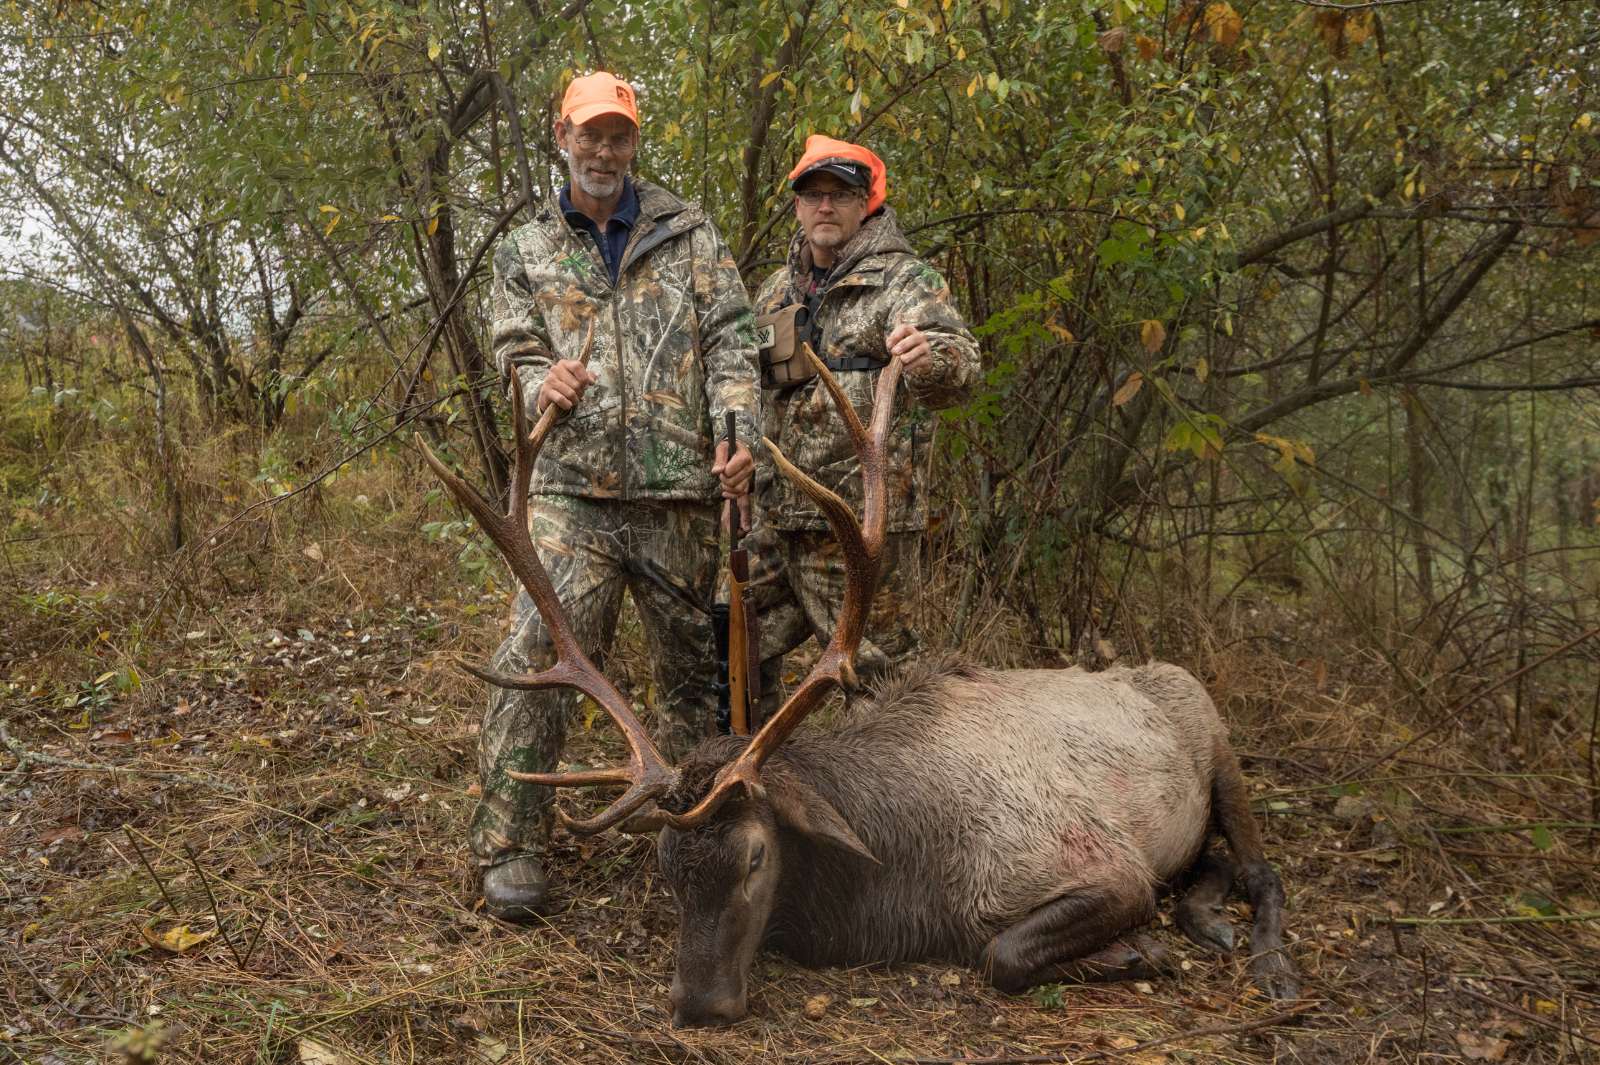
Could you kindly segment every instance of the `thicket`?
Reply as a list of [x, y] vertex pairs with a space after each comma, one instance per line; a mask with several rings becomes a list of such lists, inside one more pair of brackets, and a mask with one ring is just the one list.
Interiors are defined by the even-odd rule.
[[[969, 406], [930, 419], [940, 488], [923, 617], [931, 632], [1013, 662], [1191, 652], [1213, 621], [1261, 607], [1354, 634], [1398, 693], [1437, 714], [1477, 686], [1517, 672], [1504, 722], [1522, 744], [1585, 731], [1575, 703], [1541, 697], [1536, 678], [1569, 696], [1596, 660], [1597, 406], [1600, 342], [1592, 247], [1600, 235], [1600, 140], [1595, 89], [1600, 20], [1579, 4], [1284, 3], [745, 0], [404, 3], [254, 0], [224, 5], [69, 1], [0, 10], [0, 180], [8, 210], [0, 362], [8, 405], [6, 550], [14, 565], [73, 508], [108, 512], [57, 460], [96, 455], [138, 475], [117, 520], [142, 557], [176, 575], [214, 563], [245, 507], [313, 506], [336, 472], [378, 462], [416, 471], [405, 438], [426, 432], [493, 488], [505, 484], [501, 392], [487, 355], [483, 297], [491, 247], [562, 181], [550, 133], [555, 99], [572, 73], [606, 66], [638, 84], [645, 123], [638, 172], [702, 201], [729, 239], [752, 287], [782, 257], [792, 218], [781, 180], [807, 134], [820, 131], [868, 142], [889, 162], [891, 200], [919, 248], [940, 267], [983, 341], [985, 382]], [[465, 525], [439, 504], [426, 531], [456, 541], [475, 581], [498, 574]], [[1297, 654], [1290, 628], [1263, 636]]]

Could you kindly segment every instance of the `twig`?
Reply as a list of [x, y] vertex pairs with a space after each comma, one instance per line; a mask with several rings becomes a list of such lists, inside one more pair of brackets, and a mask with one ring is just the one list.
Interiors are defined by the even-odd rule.
[[257, 944], [271, 915], [270, 911], [264, 913], [251, 939], [244, 952], [241, 968], [247, 966]]
[[244, 969], [244, 962], [227, 929], [220, 915], [209, 881], [191, 848], [186, 843], [183, 848], [201, 881], [216, 925], [240, 969]]
[[4, 725], [0, 723], [0, 744], [10, 750], [19, 760], [18, 764], [7, 771], [5, 780], [1, 784], [9, 784], [10, 780], [30, 766], [35, 764], [75, 770], [128, 774], [133, 775], [168, 777], [187, 783], [209, 786], [225, 792], [234, 792], [235, 788], [223, 781], [180, 770], [165, 770], [68, 759], [28, 749], [19, 741], [10, 736]]
[[168, 892], [164, 883], [146, 857], [133, 834], [130, 826], [124, 825], [125, 834], [132, 845], [140, 861], [156, 884], [161, 895], [174, 915], [180, 914], [179, 910]]
[[1336, 783], [1343, 783], [1362, 776], [1409, 748], [1417, 742], [1452, 722], [1479, 700], [1586, 641], [1600, 634], [1600, 625], [1571, 640], [1533, 662], [1478, 689], [1461, 700], [1450, 710], [1435, 722], [1384, 753], [1343, 774]]
[[1207, 1036], [1237, 1034], [1285, 1023], [1311, 1010], [1321, 1003], [1313, 1001], [1302, 1003], [1289, 1009], [1249, 1021], [1182, 1031], [1119, 1049], [1112, 1048], [1096, 1049], [1081, 1057], [1070, 1057], [1071, 1052], [1005, 1057], [950, 1057], [905, 1059], [913, 1065], [1048, 1065], [1055, 1062], [1068, 1065], [1101, 1059], [1114, 1059], [1170, 1043]]
[[1458, 984], [1457, 990], [1481, 1002], [1506, 1011], [1550, 1029], [1595, 1045], [1600, 1045], [1600, 1040], [1574, 1028], [1569, 1028], [1532, 1012], [1483, 994], [1463, 985]]
[[20, 969], [25, 973], [36, 990], [60, 1010], [78, 1020], [86, 1022], [103, 1022], [111, 1024], [129, 1024], [128, 1018], [124, 1017], [77, 1011], [61, 1001], [39, 978], [37, 974], [27, 965], [20, 952], [12, 950]]
[[1540, 828], [1551, 829], [1582, 829], [1592, 831], [1600, 828], [1600, 823], [1565, 821], [1533, 821], [1501, 824], [1483, 824], [1463, 826], [1450, 826], [1433, 829], [1440, 835], [1460, 835], [1494, 833], [1510, 833], [1536, 830]]
[[1571, 914], [1545, 915], [1513, 915], [1493, 917], [1432, 918], [1428, 917], [1396, 917], [1390, 922], [1396, 925], [1417, 926], [1488, 925], [1515, 924], [1538, 924], [1591, 921], [1600, 920], [1600, 910]]

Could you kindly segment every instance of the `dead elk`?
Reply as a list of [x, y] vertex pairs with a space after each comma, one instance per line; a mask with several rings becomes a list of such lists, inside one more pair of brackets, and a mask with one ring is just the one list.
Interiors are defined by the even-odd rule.
[[[941, 959], [974, 967], [1007, 992], [1049, 981], [1119, 977], [1147, 971], [1154, 959], [1135, 931], [1153, 917], [1158, 889], [1182, 884], [1176, 923], [1197, 944], [1226, 953], [1234, 944], [1221, 907], [1239, 873], [1254, 911], [1251, 970], [1257, 985], [1274, 998], [1295, 997], [1299, 988], [1281, 934], [1283, 887], [1268, 861], [1223, 724], [1203, 685], [1180, 667], [1158, 663], [1091, 674], [1080, 670], [991, 671], [951, 661], [923, 664], [871, 699], [858, 699], [828, 728], [795, 729], [837, 686], [854, 686], [851, 665], [875, 585], [884, 531], [883, 451], [899, 369], [892, 362], [881, 373], [870, 426], [864, 428], [825, 367], [817, 366], [856, 442], [863, 470], [863, 516], [795, 468], [768, 442], [774, 461], [818, 503], [844, 548], [849, 579], [838, 630], [800, 687], [755, 736], [709, 738], [675, 768], [664, 761], [625, 699], [578, 648], [526, 529], [526, 502], [530, 471], [553, 414], [528, 433], [516, 389], [517, 461], [508, 510], [503, 514], [428, 454], [435, 470], [503, 552], [551, 631], [558, 662], [542, 672], [514, 677], [473, 670], [490, 683], [521, 689], [573, 686], [606, 708], [629, 741], [628, 765], [577, 773], [517, 775], [547, 786], [625, 786], [623, 795], [593, 818], [562, 822], [585, 835], [627, 823], [629, 830], [659, 829], [658, 856], [680, 906], [679, 944], [671, 998], [674, 1025], [725, 1024], [745, 1015], [750, 965], [763, 945], [808, 966]], [[1207, 846], [1214, 831], [1226, 838], [1232, 859]]]

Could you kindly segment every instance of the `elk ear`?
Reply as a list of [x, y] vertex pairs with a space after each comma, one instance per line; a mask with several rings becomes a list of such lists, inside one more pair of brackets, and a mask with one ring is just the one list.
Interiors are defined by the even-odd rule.
[[808, 784], [787, 773], [773, 774], [769, 765], [762, 782], [776, 819], [780, 824], [820, 842], [829, 843], [855, 854], [878, 865], [877, 859], [833, 806]]

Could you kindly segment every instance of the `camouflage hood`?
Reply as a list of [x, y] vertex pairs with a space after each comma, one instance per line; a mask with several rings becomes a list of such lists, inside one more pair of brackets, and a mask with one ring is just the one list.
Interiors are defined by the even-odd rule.
[[[886, 359], [886, 336], [900, 323], [912, 325], [926, 333], [932, 354], [925, 368], [903, 377], [886, 469], [889, 532], [904, 532], [927, 527], [925, 471], [932, 431], [928, 411], [964, 402], [980, 370], [976, 342], [951, 303], [949, 289], [939, 272], [914, 254], [890, 207], [866, 221], [841, 251], [823, 283], [815, 324], [817, 351], [825, 360]], [[821, 483], [858, 507], [862, 498], [858, 461], [844, 426], [819, 380], [793, 388], [765, 393], [764, 431], [789, 458]], [[761, 501], [766, 521], [779, 529], [826, 529], [826, 521], [810, 500], [786, 481], [763, 476]], [[768, 313], [805, 298], [812, 262], [809, 247], [799, 232], [791, 244], [788, 265], [770, 277], [755, 300], [759, 313]], [[834, 374], [864, 421], [869, 418], [878, 369], [852, 369]]]
[[[887, 206], [866, 220], [854, 236], [841, 248], [825, 284], [845, 276], [869, 257], [881, 255], [900, 255], [913, 256], [915, 252], [902, 230], [892, 208]], [[813, 264], [810, 249], [803, 232], [797, 230], [791, 241], [787, 260], [789, 276], [803, 284], [808, 278]]]
[[497, 365], [518, 378], [531, 411], [541, 381], [554, 360], [581, 358], [586, 335], [593, 334], [588, 366], [600, 378], [551, 432], [534, 473], [533, 491], [598, 498], [715, 500], [720, 494], [709, 469], [725, 411], [734, 412], [742, 441], [755, 444], [759, 413], [754, 324], [748, 299], [728, 248], [702, 210], [654, 184], [634, 179], [641, 208], [613, 286], [594, 239], [570, 226], [553, 195], [531, 222], [512, 232], [496, 249], [491, 304], [491, 336]]

